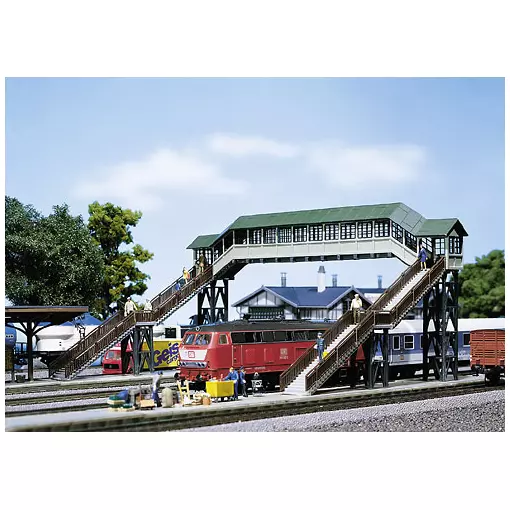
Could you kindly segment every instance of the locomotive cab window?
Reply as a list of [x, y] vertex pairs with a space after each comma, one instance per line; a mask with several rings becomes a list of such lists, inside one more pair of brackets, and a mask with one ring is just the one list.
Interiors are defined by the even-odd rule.
[[197, 334], [196, 336], [195, 345], [207, 345], [210, 343], [211, 335], [209, 334]]
[[400, 336], [393, 336], [393, 350], [400, 350]]
[[285, 331], [274, 331], [274, 341], [277, 342], [285, 342], [287, 339], [287, 332]]
[[411, 335], [405, 335], [404, 338], [404, 349], [413, 349], [414, 347], [414, 337]]
[[463, 336], [463, 345], [465, 346], [469, 346], [470, 344], [470, 333], [464, 333]]
[[195, 334], [188, 334], [190, 335], [186, 336], [183, 342], [185, 345], [189, 345], [193, 344], [195, 338]]
[[229, 344], [228, 343], [228, 336], [223, 334], [219, 336], [218, 344], [221, 345]]

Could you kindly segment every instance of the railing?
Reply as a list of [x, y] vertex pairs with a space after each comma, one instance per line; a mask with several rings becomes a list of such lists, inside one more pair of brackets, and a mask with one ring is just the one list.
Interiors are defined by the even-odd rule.
[[403, 318], [407, 312], [425, 293], [439, 279], [446, 269], [446, 259], [441, 257], [419, 282], [395, 305], [390, 312], [390, 318], [391, 324], [395, 324]]
[[[378, 311], [383, 309], [405, 286], [420, 270], [420, 262], [416, 261], [412, 266], [408, 267], [392, 285], [369, 307], [367, 311]], [[306, 350], [280, 377], [280, 391], [283, 391], [306, 367], [310, 365], [316, 355], [315, 345]], [[352, 311], [348, 311], [324, 334], [325, 344], [325, 350], [337, 338], [340, 333], [353, 323], [353, 318]], [[330, 358], [330, 353], [327, 358]]]
[[390, 287], [386, 289], [384, 293], [376, 300], [370, 308], [375, 311], [382, 310], [409, 282], [414, 276], [420, 272], [420, 263], [418, 259], [414, 264], [410, 266], [401, 274], [399, 278], [392, 283]]
[[[386, 303], [375, 308], [376, 303], [369, 308], [357, 327], [326, 357], [324, 361], [306, 375], [305, 386], [306, 391], [310, 390], [335, 372], [358, 348], [365, 340], [379, 322], [378, 317], [382, 308], [388, 303], [386, 299], [381, 301]], [[442, 256], [425, 276], [395, 305], [390, 312], [391, 324], [396, 325], [405, 315], [409, 310], [437, 280], [444, 274], [446, 261]], [[400, 286], [400, 291], [410, 279], [414, 276], [413, 271], [406, 271], [403, 280], [407, 282]], [[392, 297], [399, 293], [395, 292]]]
[[208, 266], [202, 273], [197, 276], [195, 267], [190, 270], [191, 280], [177, 291], [176, 283], [183, 278], [181, 277], [150, 302], [153, 306], [153, 311], [136, 311], [123, 318], [121, 312], [118, 312], [105, 321], [85, 337], [48, 365], [50, 377], [63, 367], [66, 378], [87, 364], [87, 362], [96, 357], [135, 326], [137, 322], [154, 322], [161, 319], [170, 311], [189, 298], [212, 278], [212, 266]]
[[[291, 383], [314, 359], [317, 355], [315, 345], [312, 345], [284, 372], [280, 376], [280, 391], [282, 391], [291, 384]], [[330, 329], [325, 332], [324, 338], [325, 351], [334, 341], [349, 325], [353, 324], [353, 311], [348, 311], [341, 316]]]

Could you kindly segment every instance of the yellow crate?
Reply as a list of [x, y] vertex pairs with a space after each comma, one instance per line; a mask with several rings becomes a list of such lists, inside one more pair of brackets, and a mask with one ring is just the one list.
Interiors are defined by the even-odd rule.
[[233, 396], [234, 392], [234, 381], [206, 381], [206, 392], [214, 398], [227, 397]]

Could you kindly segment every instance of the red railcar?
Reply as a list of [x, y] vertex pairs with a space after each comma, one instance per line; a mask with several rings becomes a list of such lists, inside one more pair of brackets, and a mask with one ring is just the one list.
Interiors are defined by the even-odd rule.
[[[234, 321], [217, 324], [200, 326], [187, 332], [179, 348], [180, 366], [180, 376], [194, 382], [199, 374], [205, 380], [213, 378], [219, 379], [226, 376], [231, 366], [237, 369], [243, 366], [246, 371], [248, 387], [254, 372], [258, 373], [266, 386], [271, 389], [278, 383], [280, 374], [284, 371], [311, 346], [315, 344], [317, 333], [326, 331], [331, 325], [324, 323], [313, 323], [301, 321], [260, 322]], [[357, 356], [362, 360], [363, 356], [360, 348]]]
[[491, 383], [496, 384], [504, 373], [505, 369], [505, 329], [485, 329], [481, 330], [475, 330], [471, 331], [471, 340], [470, 344], [471, 356], [471, 369], [477, 373], [481, 371], [485, 374], [485, 378]]

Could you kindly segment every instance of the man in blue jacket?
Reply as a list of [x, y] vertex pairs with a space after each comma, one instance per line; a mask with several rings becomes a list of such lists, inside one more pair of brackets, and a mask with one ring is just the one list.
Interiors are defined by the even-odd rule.
[[238, 401], [238, 387], [239, 375], [237, 371], [235, 371], [233, 367], [230, 367], [230, 369], [229, 373], [224, 379], [225, 381], [230, 380], [234, 381], [234, 399]]
[[318, 353], [318, 359], [320, 363], [322, 360], [324, 349], [324, 339], [321, 332], [319, 332], [317, 336], [316, 345]]

